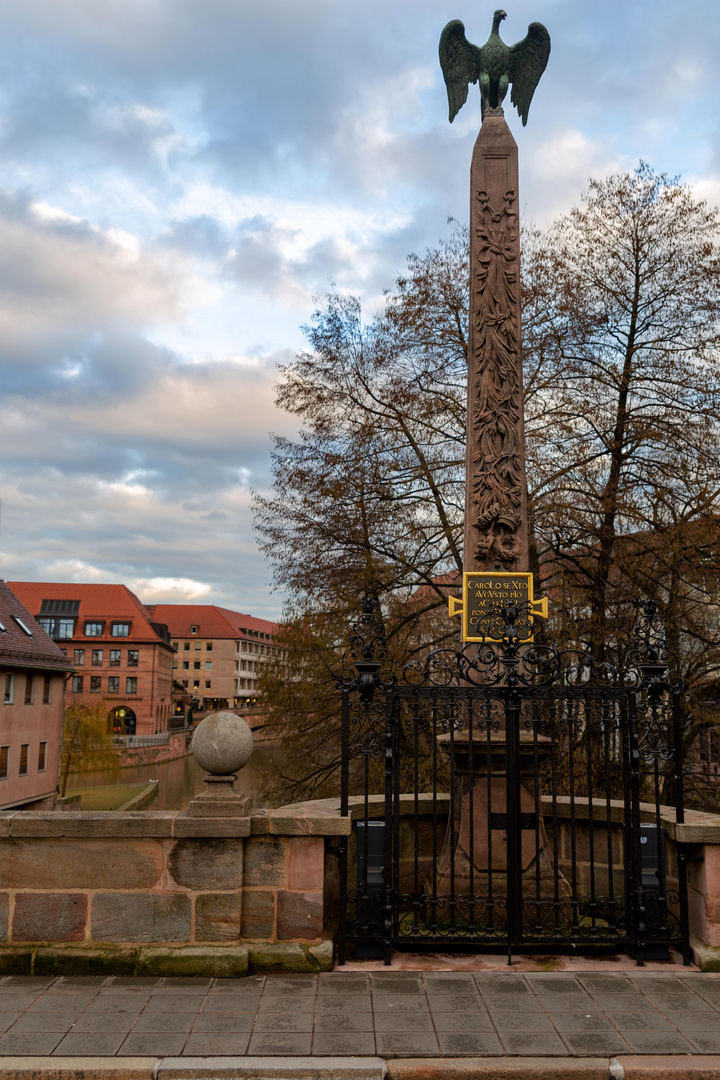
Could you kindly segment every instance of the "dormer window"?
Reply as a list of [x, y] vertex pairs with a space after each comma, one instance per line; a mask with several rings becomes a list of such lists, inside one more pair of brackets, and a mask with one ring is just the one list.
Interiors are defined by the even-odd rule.
[[198, 626], [193, 624], [190, 628], [190, 633], [194, 635], [198, 633]]

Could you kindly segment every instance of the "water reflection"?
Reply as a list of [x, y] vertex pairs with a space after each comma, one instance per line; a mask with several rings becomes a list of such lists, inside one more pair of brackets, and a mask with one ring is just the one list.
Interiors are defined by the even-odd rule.
[[[67, 795], [72, 794], [73, 789], [112, 784], [147, 783], [151, 780], [158, 780], [158, 797], [147, 809], [152, 810], [168, 810], [187, 809], [190, 800], [204, 788], [204, 778], [206, 774], [198, 765], [190, 753], [185, 757], [159, 763], [72, 774], [68, 778]], [[251, 797], [251, 809], [280, 805], [287, 800], [276, 794], [274, 798], [267, 793], [274, 785], [274, 776], [282, 760], [282, 751], [280, 745], [265, 742], [256, 745], [251, 760], [241, 771], [235, 786], [238, 791]]]

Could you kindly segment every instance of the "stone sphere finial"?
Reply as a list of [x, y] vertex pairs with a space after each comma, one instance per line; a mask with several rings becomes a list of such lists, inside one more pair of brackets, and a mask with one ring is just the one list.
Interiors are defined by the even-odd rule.
[[253, 733], [247, 722], [232, 711], [220, 711], [209, 715], [201, 721], [194, 733], [191, 748], [193, 754], [200, 767], [213, 776], [219, 776], [237, 773], [248, 761], [253, 753], [254, 743]]

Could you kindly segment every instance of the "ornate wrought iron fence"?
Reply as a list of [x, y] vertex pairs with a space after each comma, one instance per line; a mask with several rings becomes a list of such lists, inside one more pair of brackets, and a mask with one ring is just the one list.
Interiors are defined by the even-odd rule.
[[686, 869], [665, 831], [683, 820], [682, 749], [679, 706], [684, 684], [671, 671], [663, 629], [653, 604], [645, 604], [636, 628], [636, 646], [620, 668], [575, 651], [521, 642], [527, 635], [528, 605], [509, 604], [488, 614], [496, 644], [435, 651], [396, 678], [387, 669], [381, 629], [373, 603], [367, 602], [351, 637], [352, 670], [342, 685], [342, 741], [341, 812], [362, 825], [340, 844], [341, 963], [350, 942], [361, 955], [382, 955], [389, 964], [392, 949], [569, 951], [627, 947], [640, 963], [675, 946], [689, 960]]

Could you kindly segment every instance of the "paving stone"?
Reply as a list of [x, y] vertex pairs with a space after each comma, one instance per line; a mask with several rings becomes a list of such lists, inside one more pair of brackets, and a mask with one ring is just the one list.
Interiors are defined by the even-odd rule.
[[696, 1050], [702, 1053], [720, 1053], [720, 1031], [690, 1031], [688, 1035], [689, 1040]]
[[264, 995], [277, 995], [296, 994], [302, 992], [314, 992], [317, 988], [317, 976], [308, 974], [287, 975], [269, 974], [265, 979]]
[[506, 975], [499, 973], [476, 973], [474, 977], [476, 984], [482, 993], [489, 993], [493, 995], [508, 994], [521, 994], [530, 996], [532, 992], [522, 976]]
[[716, 1013], [701, 1013], [685, 1012], [675, 1013], [668, 1011], [665, 1015], [669, 1022], [682, 1031], [702, 1031], [707, 1030], [720, 1031], [720, 1016]]
[[673, 1030], [665, 1031], [633, 1031], [622, 1028], [622, 1034], [635, 1052], [645, 1054], [692, 1053], [693, 1047], [680, 1033]]
[[412, 1014], [403, 1014], [402, 1019], [399, 1023], [398, 1016], [375, 1012], [375, 1033], [399, 1031], [403, 1033], [418, 1032], [428, 1032], [433, 1030], [432, 1020], [429, 1013], [416, 1015]]
[[513, 995], [490, 996], [483, 993], [482, 999], [484, 1004], [492, 1014], [499, 1014], [504, 1013], [513, 1014], [522, 1011], [523, 1014], [534, 1013], [544, 1013], [543, 1005], [536, 997], [522, 997], [522, 1003]]
[[84, 995], [70, 994], [58, 994], [51, 996], [46, 994], [35, 1001], [28, 1011], [33, 1013], [48, 1012], [69, 1012], [75, 1010], [78, 1014], [89, 1006], [95, 998]]
[[258, 1013], [254, 1028], [255, 1032], [311, 1032], [313, 1028], [313, 1012], [287, 1014], [273, 1012], [264, 1014]]
[[437, 1040], [433, 1033], [418, 1033], [376, 1032], [376, 1040], [377, 1052], [378, 1056], [395, 1057], [416, 1057], [439, 1056], [440, 1052]]
[[120, 989], [128, 989], [132, 991], [142, 990], [146, 988], [155, 988], [161, 984], [161, 979], [153, 976], [115, 976], [111, 980], [107, 987], [113, 991]]
[[318, 994], [322, 995], [326, 993], [343, 993], [354, 995], [368, 991], [370, 987], [369, 977], [365, 975], [359, 975], [348, 973], [339, 972], [335, 973], [320, 973], [318, 981]]
[[433, 1012], [467, 1011], [476, 1008], [483, 1008], [480, 996], [477, 992], [460, 994], [456, 993], [450, 993], [446, 994], [428, 991], [428, 1001]]
[[482, 1010], [467, 1012], [453, 1012], [433, 1014], [434, 1025], [437, 1032], [491, 1032], [495, 1029], [489, 1014]]
[[668, 1029], [669, 1025], [667, 1019], [661, 1014], [656, 1011], [639, 1013], [616, 1013], [609, 1015], [616, 1028], [629, 1031], [663, 1031]]
[[221, 994], [223, 995], [210, 995], [204, 1004], [201, 1015], [210, 1014], [218, 1014], [240, 1012], [256, 1012], [260, 999], [260, 994], [242, 995]]
[[233, 992], [242, 988], [243, 990], [256, 989], [262, 989], [266, 981], [266, 976], [262, 975], [248, 975], [240, 979], [219, 977], [212, 979], [212, 985], [211, 989], [213, 993], [217, 993], [225, 991]]
[[63, 1036], [63, 1032], [25, 1033], [14, 1033], [10, 1031], [0, 1038], [0, 1056], [42, 1056], [51, 1054]]
[[359, 1012], [372, 1012], [372, 1000], [369, 994], [364, 996], [345, 994], [341, 994], [336, 997], [327, 995], [323, 996], [318, 995], [317, 1002], [317, 1013], [327, 1015], [346, 1012], [354, 1013]]
[[0, 1033], [6, 1031], [23, 1013], [14, 1011], [15, 1012], [0, 1012]]
[[511, 1033], [503, 1032], [500, 1037], [508, 1055], [517, 1056], [567, 1056], [567, 1049], [557, 1033]]
[[119, 1049], [125, 1037], [125, 1033], [116, 1034], [112, 1033], [78, 1033], [74, 1031], [67, 1034], [55, 1048], [52, 1056], [93, 1056], [102, 1057], [115, 1055]]
[[474, 990], [475, 986], [473, 977], [471, 972], [447, 972], [440, 971], [436, 972], [425, 972], [422, 977], [425, 984], [428, 989], [432, 986], [443, 989], [447, 988], [450, 992], [463, 991], [467, 989]]
[[155, 1012], [156, 1013], [143, 1013], [138, 1019], [133, 1028], [133, 1032], [190, 1032], [197, 1017], [197, 1012], [176, 1014]]
[[554, 1030], [547, 1015], [543, 1013], [535, 1013], [520, 1011], [515, 1013], [504, 1012], [492, 1016], [493, 1022], [499, 1033], [507, 1032], [528, 1033], [550, 1032]]
[[370, 1032], [374, 1030], [372, 1014], [367, 1013], [336, 1015], [318, 1014], [315, 1021], [315, 1032]]
[[183, 1052], [183, 1056], [240, 1056], [246, 1053], [250, 1035], [242, 1032], [229, 1033], [207, 1032], [194, 1033], [190, 1035]]
[[597, 1007], [593, 998], [580, 990], [575, 994], [566, 994], [554, 993], [545, 997], [541, 994], [538, 999], [543, 1007], [548, 1011], [558, 1012], [576, 1012], [589, 1011]]
[[143, 1012], [151, 1013], [199, 1012], [206, 998], [202, 995], [188, 995], [168, 996], [154, 995], [148, 1001]]
[[3, 1011], [11, 1011], [23, 1012], [27, 1009], [31, 1008], [35, 1002], [39, 1000], [37, 996], [15, 994], [11, 995], [6, 995], [0, 998], [0, 1009]]
[[626, 1011], [638, 1012], [642, 1011], [649, 1012], [655, 1011], [652, 1003], [642, 995], [636, 993], [632, 994], [593, 994], [592, 998], [603, 1011], [622, 1013]]
[[86, 1033], [97, 1032], [110, 1033], [119, 1032], [128, 1033], [137, 1019], [136, 1015], [125, 1013], [94, 1013], [90, 1014], [84, 1013], [77, 1021], [73, 1027], [73, 1031]]
[[310, 1054], [312, 1043], [312, 1032], [297, 1033], [287, 1032], [255, 1032], [251, 1037], [247, 1051], [248, 1055], [271, 1056], [305, 1056]]
[[68, 1013], [62, 1012], [33, 1013], [25, 1013], [19, 1018], [10, 1030], [14, 1033], [21, 1032], [52, 1032], [59, 1031], [64, 1032], [69, 1030], [76, 1020], [79, 1014], [75, 1012]]
[[556, 1029], [561, 1033], [574, 1032], [613, 1031], [613, 1025], [599, 1010], [588, 1013], [570, 1012], [550, 1012], [549, 1017]]
[[84, 1015], [120, 1013], [135, 1016], [139, 1015], [145, 1006], [147, 1000], [143, 997], [136, 999], [126, 997], [121, 999], [113, 998], [106, 1000], [98, 999], [92, 1003], [85, 1011]]
[[269, 998], [263, 996], [258, 1009], [259, 1015], [292, 1015], [313, 1014], [315, 1010], [315, 996], [289, 996]]
[[376, 996], [374, 1000], [374, 1010], [376, 1014], [380, 1013], [397, 1017], [396, 1022], [400, 1025], [406, 1016], [424, 1015], [429, 1017], [430, 1013], [429, 1005], [425, 999], [391, 998], [380, 998]]
[[117, 1056], [179, 1056], [187, 1039], [187, 1033], [139, 1033], [131, 1032], [125, 1039], [117, 1052]]
[[455, 1033], [439, 1032], [437, 1036], [441, 1053], [448, 1056], [500, 1056], [503, 1052], [503, 1048], [496, 1034], [492, 1033]]
[[54, 992], [66, 988], [101, 988], [104, 984], [108, 983], [108, 976], [99, 975], [97, 976], [63, 976], [57, 979], [54, 985], [51, 987], [49, 992]]
[[610, 1055], [630, 1052], [630, 1047], [623, 1037], [617, 1032], [610, 1031], [604, 1032], [578, 1032], [566, 1033], [562, 1035], [563, 1040], [572, 1054], [581, 1056]]
[[375, 1039], [373, 1034], [369, 1032], [357, 1033], [344, 1033], [340, 1034], [316, 1031], [313, 1042], [312, 1052], [314, 1056], [375, 1056]]
[[720, 1014], [707, 1003], [694, 994], [692, 998], [677, 995], [661, 998], [655, 995], [650, 999], [657, 1009], [666, 1014], [670, 1012], [679, 1013], [686, 1012], [714, 1016], [720, 1023]]
[[540, 975], [529, 973], [526, 976], [527, 983], [536, 994], [571, 994], [577, 992], [582, 992], [582, 988], [574, 976], [566, 976], [561, 974], [553, 975]]
[[211, 1013], [202, 1012], [198, 1017], [193, 1029], [194, 1032], [251, 1032], [255, 1018], [255, 1012]]

